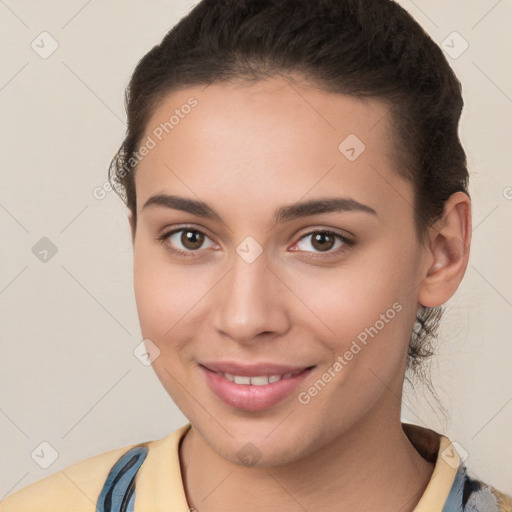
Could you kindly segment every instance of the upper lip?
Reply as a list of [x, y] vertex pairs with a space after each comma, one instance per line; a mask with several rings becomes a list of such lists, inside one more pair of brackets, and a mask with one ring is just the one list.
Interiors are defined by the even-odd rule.
[[258, 376], [284, 375], [290, 373], [292, 374], [300, 372], [311, 366], [293, 366], [280, 365], [269, 363], [264, 363], [245, 365], [234, 362], [225, 361], [225, 362], [220, 361], [218, 362], [207, 362], [201, 363], [201, 365], [212, 371], [220, 373], [227, 373], [232, 375], [253, 377]]

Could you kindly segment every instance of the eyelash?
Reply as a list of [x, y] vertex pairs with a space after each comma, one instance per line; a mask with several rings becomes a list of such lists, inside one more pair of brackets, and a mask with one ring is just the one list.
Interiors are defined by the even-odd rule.
[[[319, 229], [317, 230], [311, 231], [301, 236], [298, 241], [300, 241], [309, 236], [316, 234], [324, 234], [331, 235], [342, 242], [344, 244], [333, 252], [317, 252], [312, 255], [306, 257], [314, 259], [334, 257], [343, 253], [349, 248], [356, 244], [354, 241], [338, 233], [324, 229]], [[163, 244], [166, 250], [176, 255], [187, 257], [196, 257], [195, 254], [200, 250], [192, 251], [184, 251], [172, 248], [165, 242], [171, 235], [187, 230], [192, 232], [201, 234], [208, 238], [208, 235], [199, 229], [183, 226], [183, 227], [171, 230], [155, 238], [159, 243]]]

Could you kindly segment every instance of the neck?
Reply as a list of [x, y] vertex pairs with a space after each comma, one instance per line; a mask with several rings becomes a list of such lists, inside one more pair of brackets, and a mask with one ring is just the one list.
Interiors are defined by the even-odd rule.
[[425, 460], [415, 449], [402, 429], [399, 414], [392, 415], [384, 408], [379, 418], [370, 414], [330, 443], [306, 457], [287, 465], [264, 467], [246, 467], [231, 463], [216, 453], [193, 427], [188, 431], [180, 447], [180, 455], [185, 491], [190, 507], [199, 512], [237, 512], [243, 507], [244, 512], [258, 512], [264, 510], [279, 510], [283, 512], [292, 512], [305, 510], [351, 512], [355, 510], [378, 510], [382, 512], [412, 512], [420, 499], [431, 477], [434, 465]]

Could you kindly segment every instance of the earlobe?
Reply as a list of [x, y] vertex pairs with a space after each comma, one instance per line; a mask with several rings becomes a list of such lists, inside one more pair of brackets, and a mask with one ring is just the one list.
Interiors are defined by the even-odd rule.
[[421, 305], [428, 307], [434, 307], [445, 303], [453, 296], [463, 278], [468, 264], [471, 239], [471, 203], [468, 195], [462, 192], [455, 192], [446, 202], [443, 216], [432, 229], [431, 242], [428, 250], [428, 257], [429, 266], [419, 288], [418, 301]]

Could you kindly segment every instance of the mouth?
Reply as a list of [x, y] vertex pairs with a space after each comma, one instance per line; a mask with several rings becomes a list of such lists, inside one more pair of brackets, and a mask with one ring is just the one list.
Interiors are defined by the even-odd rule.
[[313, 367], [307, 367], [309, 368], [301, 369], [292, 373], [279, 374], [267, 375], [249, 376], [245, 375], [235, 375], [230, 373], [220, 372], [214, 372], [231, 382], [242, 385], [246, 385], [263, 386], [275, 383], [285, 379], [288, 379], [292, 377], [301, 373], [307, 369], [311, 368]]
[[306, 369], [312, 367], [307, 365], [295, 366], [265, 362], [248, 364], [239, 363], [234, 361], [206, 361], [199, 364], [207, 369], [217, 373], [241, 377], [268, 377], [277, 376], [282, 377], [296, 374]]
[[[297, 368], [286, 367], [275, 365], [255, 365], [251, 367], [246, 366], [222, 364], [222, 370], [230, 369], [231, 371], [219, 371], [219, 365], [201, 364], [200, 368], [205, 377], [207, 385], [217, 398], [229, 406], [246, 411], [257, 411], [265, 409], [277, 404], [287, 397], [301, 384], [316, 366]], [[216, 370], [210, 367], [216, 365]]]

